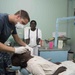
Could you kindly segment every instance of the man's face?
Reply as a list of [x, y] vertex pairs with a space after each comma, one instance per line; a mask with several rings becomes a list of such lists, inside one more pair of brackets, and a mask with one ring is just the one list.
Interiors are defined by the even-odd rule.
[[31, 29], [34, 30], [36, 29], [36, 25], [33, 21], [30, 25]]
[[26, 25], [28, 23], [28, 19], [23, 19], [21, 18], [19, 22], [24, 25]]

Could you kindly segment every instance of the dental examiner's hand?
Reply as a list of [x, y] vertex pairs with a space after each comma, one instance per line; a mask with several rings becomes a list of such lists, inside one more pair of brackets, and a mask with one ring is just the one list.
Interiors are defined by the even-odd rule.
[[28, 46], [27, 44], [25, 47], [27, 50], [28, 48], [30, 52], [31, 50], [31, 55], [33, 55], [33, 48]]
[[23, 46], [19, 47], [15, 47], [15, 53], [20, 54], [21, 54], [27, 51], [27, 49]]

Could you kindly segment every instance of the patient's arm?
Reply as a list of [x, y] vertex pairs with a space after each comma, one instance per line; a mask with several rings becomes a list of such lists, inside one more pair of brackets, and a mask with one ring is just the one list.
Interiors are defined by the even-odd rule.
[[65, 71], [66, 71], [66, 67], [62, 66], [58, 68], [53, 75], [57, 75], [62, 72]]

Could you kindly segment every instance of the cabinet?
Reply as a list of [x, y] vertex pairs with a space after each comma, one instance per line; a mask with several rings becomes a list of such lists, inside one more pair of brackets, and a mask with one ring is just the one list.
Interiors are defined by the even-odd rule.
[[39, 49], [38, 55], [46, 59], [52, 58], [51, 59], [51, 61], [54, 62], [59, 62], [66, 61], [68, 58], [68, 51], [71, 49], [68, 47], [66, 47], [62, 49], [53, 48], [55, 49]]

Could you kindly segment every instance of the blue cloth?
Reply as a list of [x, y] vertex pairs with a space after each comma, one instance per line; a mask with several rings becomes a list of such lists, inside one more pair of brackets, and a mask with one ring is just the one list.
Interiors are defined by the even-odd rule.
[[10, 35], [13, 34], [17, 34], [17, 32], [14, 24], [9, 22], [8, 14], [1, 14], [0, 12], [0, 42], [4, 43], [5, 42], [6, 42]]

